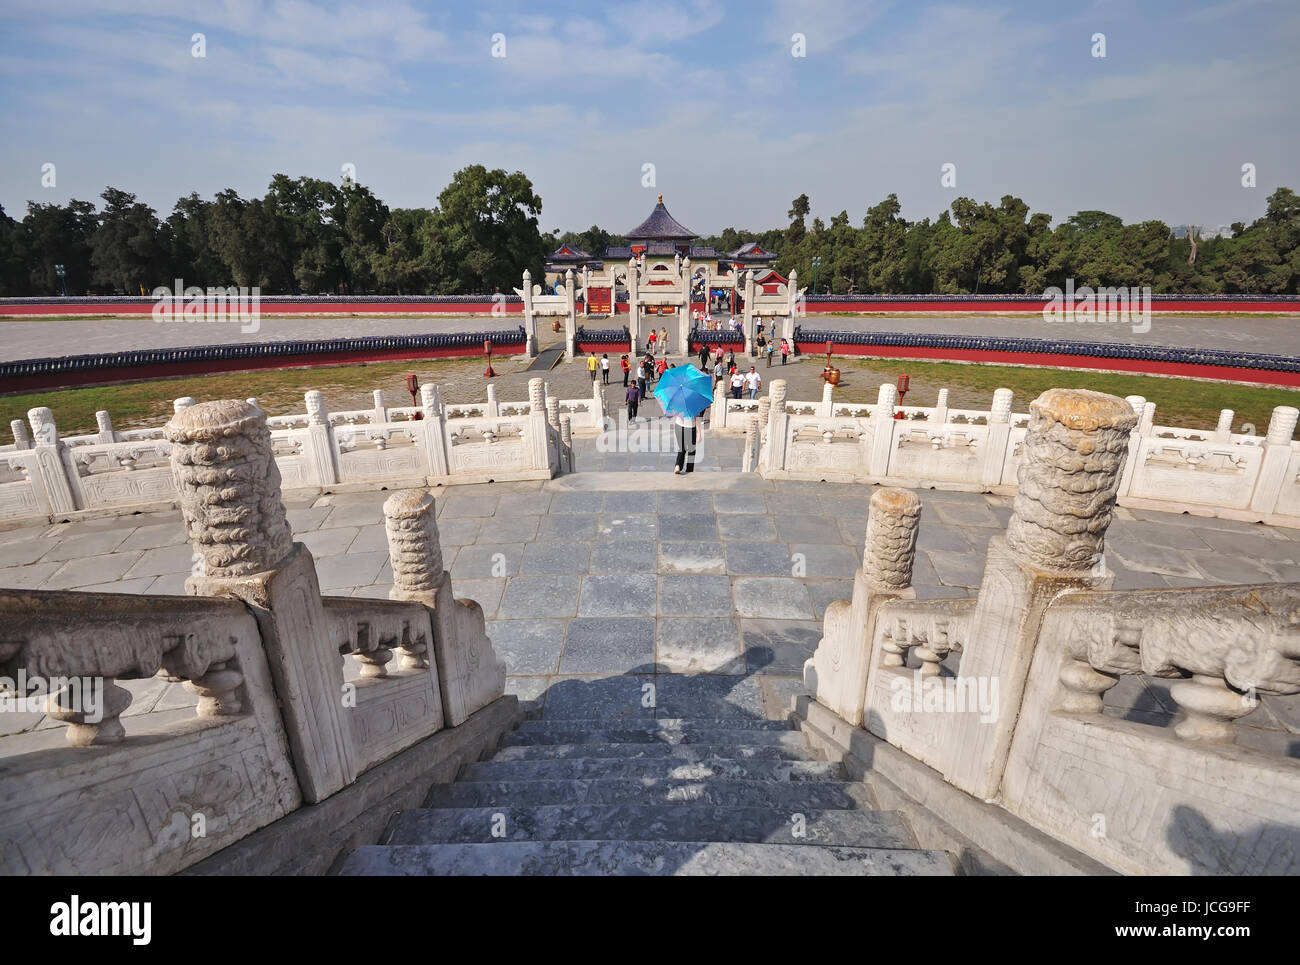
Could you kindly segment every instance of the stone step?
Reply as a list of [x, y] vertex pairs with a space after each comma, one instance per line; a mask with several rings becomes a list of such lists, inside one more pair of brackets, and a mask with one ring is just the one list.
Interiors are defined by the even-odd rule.
[[582, 805], [529, 807], [416, 809], [399, 813], [383, 843], [393, 845], [575, 840], [630, 841], [711, 841], [908, 849], [917, 845], [903, 815], [893, 811], [809, 810], [797, 812], [774, 808], [636, 804]]
[[647, 841], [549, 841], [361, 847], [346, 857], [340, 875], [549, 875], [656, 875], [839, 875], [953, 875], [955, 866], [945, 852], [911, 850], [740, 843], [706, 843]]
[[689, 761], [718, 757], [742, 760], [822, 760], [820, 753], [810, 748], [801, 734], [789, 732], [777, 735], [782, 739], [777, 743], [756, 745], [637, 743], [512, 745], [500, 748], [491, 760], [498, 761], [557, 760], [574, 758], [595, 759], [650, 759], [667, 758]]
[[699, 781], [645, 778], [641, 779], [494, 781], [470, 781], [435, 786], [425, 803], [425, 807], [519, 807], [572, 804], [622, 804], [632, 800], [645, 804], [689, 804], [728, 807], [767, 807], [797, 811], [839, 809], [874, 809], [867, 789], [859, 783], [823, 781], [792, 782], [731, 780]]
[[788, 726], [779, 721], [733, 720], [693, 720], [685, 722], [678, 720], [607, 720], [525, 721], [519, 729], [505, 736], [503, 746], [548, 744], [605, 743], [636, 743], [659, 742], [671, 744], [780, 744], [782, 736], [793, 733]]
[[696, 781], [721, 780], [748, 780], [782, 782], [810, 782], [841, 781], [843, 776], [840, 764], [822, 761], [742, 760], [714, 758], [701, 761], [685, 761], [672, 758], [649, 758], [645, 759], [579, 759], [516, 761], [491, 761], [467, 764], [456, 780], [469, 782], [622, 779], [691, 780]]

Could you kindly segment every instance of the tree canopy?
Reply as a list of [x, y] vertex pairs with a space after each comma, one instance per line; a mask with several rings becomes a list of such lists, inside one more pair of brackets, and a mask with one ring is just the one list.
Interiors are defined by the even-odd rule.
[[[165, 219], [128, 192], [109, 186], [100, 196], [102, 207], [76, 199], [62, 205], [30, 203], [21, 221], [0, 210], [0, 295], [52, 295], [63, 290], [54, 265], [64, 265], [69, 293], [140, 293], [181, 278], [187, 286], [260, 286], [264, 294], [486, 294], [513, 289], [527, 268], [540, 280], [546, 254], [566, 243], [596, 256], [627, 240], [595, 224], [582, 232], [540, 233], [541, 199], [525, 174], [472, 165], [457, 172], [430, 208], [390, 208], [365, 185], [275, 174], [262, 198], [243, 198], [229, 188], [207, 200], [194, 193], [179, 199]], [[1130, 224], [1100, 209], [1075, 212], [1052, 228], [1052, 217], [1007, 194], [995, 204], [961, 196], [935, 218], [907, 222], [895, 193], [868, 207], [859, 220], [845, 209], [826, 222], [811, 215], [811, 198], [803, 193], [791, 202], [788, 225], [755, 232], [732, 227], [697, 242], [725, 253], [752, 241], [780, 254], [775, 267], [786, 274], [797, 268], [803, 282], [825, 293], [948, 294], [1040, 293], [1073, 277], [1077, 286], [1150, 286], [1157, 293], [1300, 294], [1300, 196], [1284, 186], [1269, 196], [1263, 217], [1233, 225], [1231, 237], [1202, 238], [1180, 237], [1160, 220]]]

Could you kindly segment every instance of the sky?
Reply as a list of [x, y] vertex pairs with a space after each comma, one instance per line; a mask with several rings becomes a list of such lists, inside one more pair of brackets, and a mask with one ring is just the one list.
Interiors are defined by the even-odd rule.
[[[935, 218], [959, 195], [992, 202], [1012, 193], [1059, 222], [1080, 209], [1103, 209], [1132, 222], [1150, 219], [1212, 226], [1257, 218], [1277, 186], [1300, 187], [1300, 4], [1294, 0], [1042, 0], [1027, 3], [804, 0], [637, 0], [615, 3], [547, 3], [267, 0], [0, 0], [0, 205], [19, 218], [30, 201], [95, 200], [108, 184], [135, 194], [166, 216], [180, 196], [233, 188], [246, 197], [262, 194], [274, 173], [342, 180], [345, 164], [389, 206], [432, 206], [456, 170], [473, 163], [525, 172], [543, 201], [541, 229], [626, 231], [646, 217], [661, 192], [673, 216], [699, 234], [785, 226], [792, 198], [807, 192], [815, 215], [827, 221], [843, 209], [859, 224], [867, 207], [896, 192], [907, 219]], [[1254, 165], [1255, 187], [1242, 186], [1245, 164]], [[50, 163], [55, 184], [41, 183]], [[956, 184], [942, 183], [950, 163]]]

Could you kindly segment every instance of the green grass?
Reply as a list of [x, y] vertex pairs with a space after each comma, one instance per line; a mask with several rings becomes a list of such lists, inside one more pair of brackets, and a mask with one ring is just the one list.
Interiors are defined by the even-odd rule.
[[224, 373], [50, 391], [0, 397], [0, 425], [7, 426], [12, 419], [26, 420], [27, 410], [43, 405], [52, 409], [61, 435], [74, 435], [96, 431], [95, 411], [108, 410], [118, 430], [162, 424], [171, 416], [173, 399], [189, 395], [201, 401], [225, 398], [257, 398], [261, 407], [271, 415], [305, 411], [303, 396], [308, 389], [321, 389], [329, 406], [333, 396], [367, 394], [376, 388], [385, 387], [388, 405], [409, 405], [409, 398], [402, 389], [406, 375], [414, 371], [422, 382], [439, 380], [467, 365], [480, 369], [485, 365], [482, 358], [462, 359], [423, 360]]
[[1139, 395], [1156, 403], [1156, 424], [1208, 429], [1215, 427], [1220, 409], [1233, 409], [1235, 426], [1251, 422], [1262, 435], [1274, 406], [1300, 406], [1300, 390], [1251, 386], [1234, 383], [1060, 369], [898, 360], [845, 359], [836, 357], [832, 364], [841, 369], [843, 381], [835, 399], [850, 402], [875, 402], [880, 381], [879, 372], [909, 373], [913, 389], [930, 388], [929, 398], [937, 387], [971, 390], [991, 399], [993, 390], [1004, 387], [1012, 389], [1016, 396], [1015, 411], [1025, 411], [1028, 402], [1049, 388], [1084, 388], [1120, 396]]

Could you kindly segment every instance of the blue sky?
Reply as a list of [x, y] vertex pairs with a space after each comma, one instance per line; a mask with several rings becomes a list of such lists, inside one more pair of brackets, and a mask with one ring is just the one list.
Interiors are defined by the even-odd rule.
[[[791, 198], [805, 191], [824, 220], [846, 208], [853, 221], [892, 190], [909, 218], [934, 217], [959, 195], [994, 201], [1011, 192], [1060, 221], [1078, 209], [1103, 208], [1133, 222], [1149, 218], [1213, 225], [1257, 217], [1278, 184], [1300, 189], [1300, 5], [1293, 0], [1150, 2], [1132, 0], [1020, 3], [665, 0], [621, 3], [419, 3], [408, 0], [320, 2], [309, 0], [2, 0], [0, 15], [0, 205], [20, 217], [29, 201], [95, 200], [106, 184], [134, 192], [165, 215], [180, 195], [234, 188], [245, 196], [260, 194], [274, 172], [339, 179], [345, 163], [390, 206], [432, 205], [454, 171], [472, 162], [526, 172], [543, 200], [542, 229], [629, 228], [643, 219], [661, 191], [675, 217], [697, 232], [784, 225]], [[956, 164], [956, 188], [939, 183], [944, 163]], [[1244, 163], [1256, 165], [1257, 188], [1241, 186]], [[190, 55], [195, 31], [206, 36], [206, 58]], [[1106, 34], [1106, 58], [1090, 55], [1096, 32]], [[41, 187], [41, 169], [56, 164], [56, 186]], [[791, 56], [795, 32], [806, 37], [806, 57]], [[491, 56], [495, 33], [505, 35], [505, 57]], [[655, 164], [655, 186], [641, 185], [646, 163]]]

